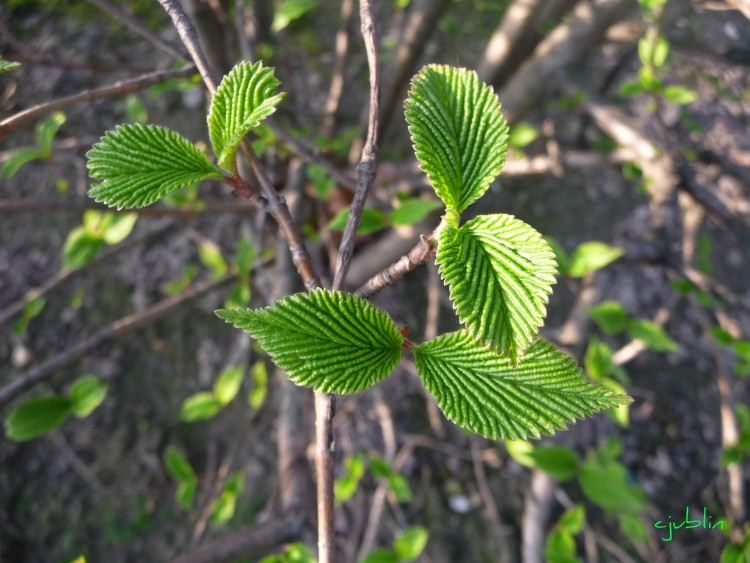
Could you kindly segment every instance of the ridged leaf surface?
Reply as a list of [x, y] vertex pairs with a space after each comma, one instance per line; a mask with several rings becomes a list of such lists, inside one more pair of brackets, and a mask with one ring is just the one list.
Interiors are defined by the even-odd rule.
[[289, 296], [264, 309], [252, 310], [220, 310], [216, 312], [219, 317], [250, 334], [295, 383], [326, 393], [348, 394], [363, 391], [388, 377], [400, 360], [403, 338], [393, 320], [384, 312], [365, 300], [348, 293], [321, 289], [306, 293], [300, 293]]
[[509, 360], [482, 346], [464, 329], [437, 338], [414, 349], [418, 374], [447, 418], [461, 427], [491, 439], [518, 439], [537, 438], [542, 434], [550, 434], [565, 428], [567, 424], [602, 410], [631, 402], [630, 398], [589, 382], [574, 361], [544, 340], [536, 339], [519, 367], [513, 367]]
[[556, 264], [554, 254], [538, 232], [525, 223], [509, 215], [498, 214], [479, 216], [458, 228], [446, 224], [440, 233], [437, 256], [440, 274], [447, 285], [459, 318], [474, 338], [508, 356], [513, 364], [520, 360], [544, 319], [551, 285], [555, 283]]
[[90, 177], [101, 181], [90, 188], [89, 195], [97, 201], [118, 208], [140, 207], [152, 204], [168, 193], [206, 179], [222, 177], [221, 173], [195, 145], [176, 132], [161, 126], [137, 124], [125, 124], [107, 132], [99, 143], [95, 144], [87, 154]]
[[492, 88], [481, 82], [474, 71], [441, 65], [427, 65], [413, 80], [405, 105], [405, 113], [415, 153], [437, 194], [448, 207], [460, 213], [481, 196], [500, 172], [505, 160], [508, 132], [507, 124], [501, 112], [500, 103]]
[[285, 94], [274, 94], [280, 83], [275, 77], [272, 68], [264, 68], [260, 60], [254, 64], [244, 61], [237, 65], [225, 76], [214, 95], [208, 117], [208, 125], [210, 137], [219, 166], [234, 171], [234, 160], [237, 149], [243, 137], [266, 117], [274, 112], [276, 106]]

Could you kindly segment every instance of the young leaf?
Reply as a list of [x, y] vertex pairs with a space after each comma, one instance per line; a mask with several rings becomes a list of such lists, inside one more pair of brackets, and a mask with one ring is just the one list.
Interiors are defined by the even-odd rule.
[[95, 237], [86, 231], [85, 227], [81, 226], [71, 231], [66, 239], [63, 249], [63, 267], [70, 269], [76, 269], [84, 266], [94, 260], [98, 255], [104, 242], [99, 238]]
[[204, 240], [199, 243], [198, 248], [199, 258], [202, 264], [210, 270], [214, 279], [219, 278], [225, 274], [228, 269], [228, 266], [222, 255], [221, 251], [218, 245], [212, 241], [208, 240]]
[[633, 511], [641, 510], [645, 504], [645, 496], [642, 490], [636, 486], [629, 484], [626, 468], [620, 463], [613, 460], [603, 461], [591, 456], [583, 465], [579, 477], [579, 481], [584, 494], [593, 502], [608, 512], [613, 513], [624, 510]]
[[399, 563], [400, 560], [398, 555], [393, 550], [385, 548], [377, 548], [368, 554], [365, 559], [362, 560], [358, 563]]
[[106, 212], [101, 224], [102, 233], [102, 237], [105, 243], [109, 245], [113, 245], [118, 244], [127, 238], [131, 233], [138, 218], [137, 213], [120, 213]]
[[404, 225], [412, 225], [420, 221], [429, 215], [433, 211], [441, 208], [442, 204], [436, 200], [425, 200], [417, 198], [413, 198], [402, 202], [400, 206], [392, 211], [390, 215], [390, 223], [395, 226]]
[[365, 300], [348, 293], [319, 289], [306, 294], [302, 293], [289, 296], [269, 307], [257, 310], [218, 310], [217, 316], [247, 332], [256, 339], [276, 364], [287, 373], [290, 379], [299, 385], [311, 387], [320, 392], [344, 394], [362, 391], [385, 379], [393, 371], [400, 359], [403, 339], [395, 323], [388, 315]]
[[631, 319], [627, 325], [627, 330], [632, 337], [643, 342], [650, 348], [656, 351], [665, 352], [675, 351], [678, 347], [677, 343], [673, 341], [661, 327], [650, 321], [643, 319]]
[[609, 345], [595, 337], [592, 337], [589, 342], [584, 359], [584, 365], [587, 373], [594, 381], [599, 381], [613, 373], [615, 366], [613, 359], [613, 352]]
[[557, 526], [570, 534], [574, 535], [581, 532], [585, 523], [585, 508], [583, 504], [577, 504], [565, 511], [559, 520]]
[[582, 277], [591, 272], [602, 268], [620, 257], [624, 254], [620, 248], [596, 241], [591, 241], [579, 245], [572, 253], [568, 274], [573, 277]]
[[8, 61], [0, 58], [0, 73], [2, 73], [10, 71], [20, 67], [21, 63], [13, 61]]
[[268, 377], [265, 363], [261, 359], [254, 364], [252, 370], [253, 388], [248, 397], [248, 402], [251, 408], [258, 409], [264, 403], [267, 391], [267, 383]]
[[680, 105], [686, 105], [692, 103], [698, 99], [698, 95], [696, 91], [686, 87], [678, 85], [674, 85], [664, 88], [664, 98], [668, 101]]
[[9, 151], [11, 155], [0, 167], [0, 176], [6, 179], [10, 178], [23, 166], [29, 162], [42, 158], [40, 150], [35, 147], [25, 147]]
[[164, 456], [164, 464], [167, 472], [174, 480], [185, 481], [196, 480], [196, 475], [191, 465], [178, 449], [171, 445], [167, 447]]
[[501, 111], [500, 102], [491, 87], [481, 82], [474, 71], [441, 65], [427, 65], [412, 81], [410, 92], [405, 103], [406, 117], [416, 156], [438, 195], [448, 207], [459, 213], [484, 194], [504, 164], [507, 146], [508, 128]]
[[301, 17], [316, 7], [318, 0], [282, 0], [275, 12], [271, 27], [272, 31], [277, 32], [283, 30], [293, 21]]
[[40, 436], [55, 428], [64, 422], [71, 412], [72, 402], [69, 398], [55, 395], [28, 400], [17, 407], [5, 421], [5, 429], [7, 437], [16, 441], [26, 441]]
[[228, 170], [234, 170], [235, 166], [234, 160], [237, 149], [244, 136], [253, 128], [259, 125], [262, 120], [274, 112], [284, 94], [274, 94], [280, 83], [275, 77], [273, 68], [264, 68], [260, 60], [254, 64], [244, 61], [235, 66], [223, 79], [213, 98], [208, 117], [208, 125], [211, 142], [217, 158], [218, 165]]
[[468, 332], [462, 330], [441, 336], [414, 349], [418, 374], [446, 417], [461, 427], [491, 439], [515, 439], [538, 438], [542, 433], [551, 434], [556, 430], [565, 428], [567, 423], [610, 407], [630, 403], [632, 399], [591, 383], [581, 375], [581, 371], [574, 361], [543, 340], [536, 340], [528, 350], [523, 362], [515, 369], [509, 360], [480, 345]]
[[46, 159], [50, 157], [52, 153], [52, 143], [59, 129], [66, 120], [66, 115], [62, 112], [57, 111], [52, 114], [37, 125], [36, 130], [37, 143], [40, 151], [40, 158]]
[[100, 378], [93, 375], [78, 378], [72, 385], [68, 394], [72, 402], [71, 408], [73, 413], [80, 418], [86, 417], [102, 403], [107, 393], [107, 387]]
[[427, 529], [421, 526], [414, 526], [404, 530], [395, 540], [393, 546], [396, 553], [402, 561], [414, 561], [420, 556], [427, 544], [429, 533]]
[[534, 461], [537, 467], [554, 478], [559, 481], [566, 481], [572, 479], [576, 474], [578, 467], [578, 459], [575, 453], [571, 448], [564, 446], [548, 446], [534, 449], [529, 455]]
[[[362, 212], [360, 225], [357, 230], [357, 234], [362, 235], [374, 233], [385, 228], [385, 217], [380, 211], [370, 208], [363, 208]], [[339, 212], [328, 224], [328, 229], [343, 231], [345, 228], [349, 212], [349, 206]]]
[[555, 283], [556, 263], [554, 254], [538, 232], [525, 223], [508, 214], [478, 216], [457, 229], [448, 224], [441, 230], [437, 254], [440, 275], [449, 287], [450, 294], [459, 318], [474, 338], [508, 356], [513, 364], [519, 361], [543, 321], [552, 284]]
[[183, 509], [188, 510], [192, 507], [194, 501], [197, 488], [197, 479], [193, 478], [188, 480], [181, 481], [178, 486], [175, 496], [178, 503]]
[[218, 377], [214, 385], [214, 395], [218, 402], [223, 406], [232, 401], [237, 394], [244, 377], [244, 366], [233, 366], [223, 371]]
[[211, 522], [213, 526], [220, 526], [230, 521], [235, 514], [237, 496], [226, 491], [225, 490], [215, 502], [212, 508], [211, 517]]
[[106, 134], [87, 154], [90, 177], [101, 181], [89, 190], [89, 195], [96, 200], [118, 208], [129, 207], [140, 207], [152, 204], [168, 193], [206, 179], [221, 178], [222, 174], [195, 145], [176, 132], [162, 126], [135, 124], [124, 124]]
[[588, 315], [594, 320], [605, 333], [612, 335], [616, 334], [624, 330], [629, 316], [621, 304], [616, 301], [603, 301], [588, 310]]
[[521, 149], [532, 143], [539, 135], [539, 130], [533, 125], [527, 122], [519, 122], [511, 128], [509, 135], [508, 144], [516, 149]]
[[191, 422], [201, 420], [208, 420], [217, 414], [222, 406], [218, 399], [210, 392], [198, 392], [185, 399], [182, 405], [180, 415], [180, 420], [187, 422]]

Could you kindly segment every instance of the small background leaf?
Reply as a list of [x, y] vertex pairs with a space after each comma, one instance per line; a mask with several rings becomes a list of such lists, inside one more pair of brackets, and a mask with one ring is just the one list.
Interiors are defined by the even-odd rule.
[[559, 481], [566, 481], [571, 479], [576, 475], [578, 468], [578, 459], [575, 453], [571, 448], [564, 446], [549, 446], [547, 447], [535, 448], [529, 455], [534, 461], [537, 467], [554, 478]]
[[395, 552], [401, 560], [412, 561], [418, 558], [422, 553], [427, 544], [429, 533], [426, 528], [419, 526], [415, 526], [406, 529], [397, 537], [393, 544]]
[[73, 412], [77, 417], [82, 418], [87, 416], [101, 404], [106, 396], [107, 391], [107, 387], [101, 379], [93, 375], [89, 375], [77, 379], [70, 388], [69, 395], [72, 402], [71, 408]]
[[649, 320], [641, 319], [631, 319], [627, 325], [627, 332], [634, 338], [642, 341], [650, 348], [656, 351], [668, 352], [677, 350], [678, 346], [667, 334], [663, 329]]
[[26, 441], [40, 436], [55, 428], [64, 422], [71, 412], [72, 404], [70, 398], [59, 396], [48, 396], [28, 400], [16, 407], [5, 421], [5, 429], [7, 437], [16, 441]]
[[226, 369], [219, 375], [214, 385], [214, 395], [218, 401], [222, 406], [227, 404], [233, 400], [237, 394], [244, 378], [244, 366], [234, 366]]
[[191, 422], [201, 420], [208, 420], [217, 414], [221, 408], [221, 404], [212, 392], [199, 392], [185, 399], [182, 405], [180, 415], [180, 419], [185, 422]]
[[178, 449], [171, 445], [167, 447], [164, 456], [164, 462], [166, 471], [173, 479], [183, 481], [196, 479], [194, 471], [192, 467], [187, 460]]
[[395, 226], [406, 225], [412, 225], [417, 223], [426, 217], [432, 212], [443, 207], [442, 202], [435, 200], [427, 200], [416, 198], [412, 198], [402, 202], [400, 206], [392, 211], [390, 215], [390, 223]]
[[293, 21], [300, 18], [315, 8], [318, 2], [317, 0], [282, 0], [276, 10], [271, 27], [272, 31], [278, 32], [284, 29]]
[[[370, 208], [364, 208], [362, 212], [360, 225], [357, 230], [357, 234], [362, 235], [370, 234], [382, 230], [386, 225], [385, 216], [378, 210]], [[349, 213], [349, 207], [345, 207], [328, 223], [328, 228], [333, 230], [344, 231]]]
[[594, 320], [605, 333], [612, 335], [616, 334], [624, 330], [629, 316], [621, 304], [616, 301], [603, 301], [588, 310], [588, 314]]
[[620, 248], [596, 241], [591, 241], [579, 245], [572, 254], [568, 274], [573, 277], [582, 277], [591, 272], [603, 268], [624, 254]]
[[519, 122], [511, 128], [508, 140], [508, 144], [514, 148], [521, 149], [532, 143], [539, 135], [538, 129], [533, 125], [527, 122]]

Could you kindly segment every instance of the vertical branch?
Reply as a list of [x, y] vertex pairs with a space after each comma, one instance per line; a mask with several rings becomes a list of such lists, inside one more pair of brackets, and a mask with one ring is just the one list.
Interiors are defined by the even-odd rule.
[[341, 7], [341, 26], [337, 32], [336, 36], [335, 49], [336, 56], [334, 64], [334, 68], [328, 96], [325, 106], [325, 114], [321, 130], [322, 135], [327, 137], [333, 134], [336, 116], [343, 91], [345, 73], [349, 42], [349, 29], [352, 18], [353, 10], [353, 0], [343, 0]]

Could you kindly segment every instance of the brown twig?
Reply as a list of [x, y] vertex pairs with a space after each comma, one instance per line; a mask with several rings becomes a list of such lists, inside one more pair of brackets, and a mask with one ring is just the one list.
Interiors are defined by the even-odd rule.
[[60, 352], [11, 382], [0, 390], [0, 406], [16, 398], [22, 392], [78, 360], [100, 345], [153, 322], [157, 320], [186, 302], [218, 288], [237, 278], [235, 271], [215, 280], [210, 280], [196, 285], [181, 293], [158, 302], [141, 312], [126, 316], [113, 322], [92, 335]]
[[[20, 312], [24, 307], [26, 302], [44, 296], [70, 277], [86, 270], [85, 268], [80, 268], [72, 270], [63, 268], [59, 270], [40, 285], [27, 291], [24, 295], [0, 311], [0, 326], [13, 316]], [[157, 235], [162, 234], [168, 229], [174, 226], [170, 223], [156, 228], [150, 232], [138, 237], [130, 237], [120, 244], [112, 248], [105, 251], [88, 265], [100, 264], [125, 250], [142, 243], [152, 238]]]
[[171, 563], [215, 563], [235, 560], [238, 558], [264, 555], [281, 545], [299, 539], [302, 529], [301, 520], [292, 516], [288, 516], [282, 519], [266, 522], [261, 524], [236, 531], [217, 540], [202, 545], [189, 553], [179, 556], [171, 561]]
[[144, 89], [152, 85], [174, 78], [190, 76], [196, 71], [192, 65], [178, 70], [156, 71], [144, 74], [131, 79], [118, 81], [108, 86], [91, 90], [85, 90], [76, 94], [34, 106], [26, 109], [0, 121], [0, 142], [5, 141], [10, 134], [21, 125], [42, 115], [73, 105], [106, 97], [131, 93]]
[[105, 0], [86, 0], [91, 4], [97, 7], [141, 37], [145, 39], [163, 51], [182, 61], [187, 61], [185, 53], [179, 48], [171, 43], [163, 39], [138, 20], [125, 12], [117, 6], [111, 4]]
[[500, 563], [507, 563], [510, 557], [507, 548], [504, 544], [503, 539], [504, 536], [502, 524], [494, 497], [488, 483], [480, 450], [477, 446], [475, 440], [472, 440], [471, 448], [472, 458], [472, 463], [477, 484], [482, 500], [484, 504], [487, 517], [495, 536], [496, 546], [500, 553], [499, 559]]
[[329, 137], [333, 134], [337, 112], [343, 92], [345, 70], [348, 56], [349, 36], [349, 30], [353, 17], [353, 0], [342, 0], [341, 9], [341, 24], [335, 38], [335, 58], [332, 77], [328, 97], [325, 104], [325, 114], [321, 128], [321, 134], [325, 137]]
[[409, 253], [405, 255], [382, 271], [374, 276], [358, 289], [353, 294], [365, 298], [369, 297], [391, 284], [434, 256], [439, 231], [442, 226], [442, 222], [430, 235], [420, 235], [420, 240], [412, 249]]
[[[78, 213], [89, 210], [106, 211], [111, 211], [111, 208], [96, 203], [91, 200], [75, 201], [41, 198], [26, 198], [22, 199], [0, 199], [0, 214], [11, 214], [43, 211], [48, 212], [60, 211]], [[215, 204], [201, 209], [150, 207], [128, 209], [126, 213], [134, 213], [142, 217], [165, 217], [185, 219], [208, 215], [227, 214], [246, 214], [255, 206], [234, 203]]]

